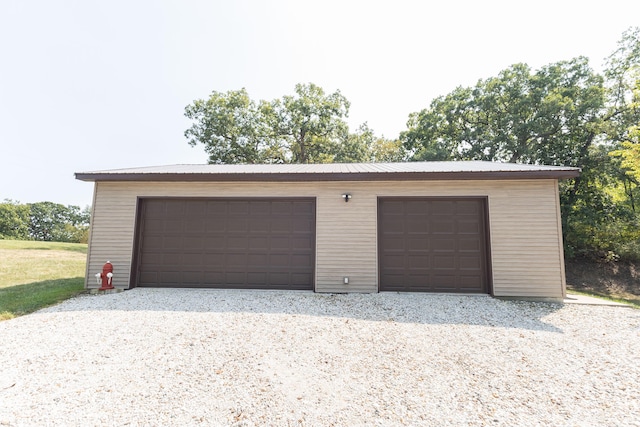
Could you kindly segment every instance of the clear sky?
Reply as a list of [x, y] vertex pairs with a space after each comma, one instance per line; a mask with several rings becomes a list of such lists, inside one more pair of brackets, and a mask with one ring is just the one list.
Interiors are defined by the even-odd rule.
[[600, 71], [604, 58], [614, 51], [623, 31], [640, 23], [640, 0], [579, 1], [549, 0], [526, 1], [326, 0], [319, 1], [253, 0], [109, 0], [0, 0], [0, 201], [7, 198], [25, 203], [43, 201], [84, 206], [91, 204], [93, 184], [74, 180], [74, 172], [154, 165], [207, 162], [203, 147], [190, 148], [182, 133], [191, 125], [183, 115], [185, 105], [212, 92], [246, 88], [252, 98], [269, 100], [294, 93], [294, 84], [313, 82], [329, 92], [339, 89], [351, 103], [349, 123], [352, 129], [366, 121], [375, 132], [394, 139], [404, 128], [409, 114], [427, 107], [434, 97], [448, 93], [457, 86], [473, 86], [478, 79], [490, 77], [514, 63], [525, 62], [534, 68], [582, 55], [590, 58], [592, 67]]

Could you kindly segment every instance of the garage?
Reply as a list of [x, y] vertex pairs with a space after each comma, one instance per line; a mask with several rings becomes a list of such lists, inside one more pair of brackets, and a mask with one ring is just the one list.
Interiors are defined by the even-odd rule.
[[565, 280], [559, 181], [579, 177], [580, 170], [572, 167], [471, 161], [338, 164], [166, 165], [75, 173], [78, 179], [94, 183], [94, 189], [85, 286], [92, 291], [100, 287], [95, 278], [107, 260], [113, 264], [113, 289], [124, 290], [138, 286], [261, 289], [302, 289], [322, 293], [374, 293], [382, 291], [488, 294], [497, 297], [561, 300], [565, 295]]
[[219, 288], [314, 290], [315, 206], [315, 198], [141, 198], [139, 202], [136, 246], [133, 276], [136, 286], [147, 287], [198, 287]]
[[379, 247], [380, 291], [386, 291], [473, 293], [489, 293], [488, 244], [486, 198], [400, 198], [393, 197], [378, 199], [379, 231]]

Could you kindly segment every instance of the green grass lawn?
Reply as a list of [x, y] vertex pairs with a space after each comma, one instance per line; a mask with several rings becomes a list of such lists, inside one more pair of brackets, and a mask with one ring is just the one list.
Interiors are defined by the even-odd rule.
[[84, 279], [86, 260], [87, 244], [6, 240], [0, 240], [0, 321], [30, 313], [44, 307], [55, 304], [80, 293], [84, 292]]

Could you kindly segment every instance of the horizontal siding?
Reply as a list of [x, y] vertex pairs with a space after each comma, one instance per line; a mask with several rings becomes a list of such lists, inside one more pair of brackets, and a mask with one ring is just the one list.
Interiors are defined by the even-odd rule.
[[[564, 290], [564, 271], [561, 236], [559, 226], [557, 192], [557, 180], [375, 182], [217, 183], [100, 182], [96, 184], [91, 236], [91, 248], [88, 255], [88, 285], [95, 288], [93, 274], [101, 270], [103, 263], [110, 259], [114, 265], [114, 285], [124, 288], [129, 286], [137, 197], [316, 197], [316, 292], [376, 292], [378, 287], [377, 246], [377, 198], [395, 196], [488, 196], [493, 287], [493, 294], [497, 296], [529, 296], [562, 297]], [[340, 195], [346, 192], [352, 194], [352, 199], [346, 204]], [[349, 277], [350, 285], [341, 284], [345, 276]]]
[[[376, 210], [376, 197], [363, 197], [350, 186], [340, 185], [319, 185], [317, 205], [317, 241], [316, 290], [320, 292], [377, 292], [376, 215], [370, 214]], [[345, 202], [341, 195], [347, 191], [353, 196], [349, 202]], [[343, 285], [343, 277], [349, 277], [349, 285]]]

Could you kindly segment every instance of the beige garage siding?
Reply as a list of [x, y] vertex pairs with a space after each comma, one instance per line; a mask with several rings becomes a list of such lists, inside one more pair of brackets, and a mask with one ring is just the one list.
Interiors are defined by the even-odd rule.
[[[98, 287], [93, 276], [107, 259], [113, 262], [115, 270], [114, 286], [128, 289], [132, 258], [137, 197], [315, 197], [317, 218], [315, 283], [317, 292], [377, 292], [377, 197], [401, 196], [488, 196], [493, 287], [494, 296], [519, 296], [562, 297], [564, 292], [564, 268], [557, 196], [557, 181], [553, 179], [525, 180], [374, 182], [290, 182], [241, 183], [219, 182], [97, 182], [93, 210], [90, 251], [88, 255], [87, 283], [89, 287]], [[341, 196], [345, 192], [352, 194], [352, 199], [346, 204]], [[342, 285], [343, 276], [349, 276], [350, 285]]]

